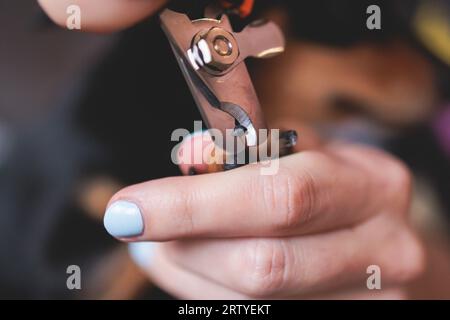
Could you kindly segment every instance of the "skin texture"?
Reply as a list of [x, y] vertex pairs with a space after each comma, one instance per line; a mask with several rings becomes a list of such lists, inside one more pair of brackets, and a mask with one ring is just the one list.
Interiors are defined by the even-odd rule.
[[[400, 162], [384, 152], [366, 147], [333, 142], [322, 143], [311, 129], [299, 128], [303, 134], [299, 148], [302, 152], [280, 159], [280, 172], [273, 176], [261, 176], [258, 163], [228, 172], [222, 172], [186, 177], [175, 177], [157, 180], [125, 188], [114, 195], [110, 202], [125, 200], [133, 202], [142, 210], [145, 226], [143, 236], [136, 238], [119, 240], [128, 242], [148, 240], [156, 242], [154, 254], [145, 266], [149, 279], [176, 297], [193, 299], [280, 298], [334, 298], [356, 299], [375, 298], [396, 299], [405, 298], [399, 287], [422, 271], [425, 262], [422, 247], [408, 224], [411, 183], [410, 173]], [[78, 4], [82, 9], [82, 30], [105, 32], [120, 30], [140, 21], [160, 8], [164, 1], [125, 0], [39, 0], [40, 4], [54, 21], [65, 26], [67, 4]], [[366, 289], [367, 269], [368, 265], [379, 265], [382, 271], [382, 290], [373, 292]], [[196, 173], [206, 173], [208, 165], [195, 165]], [[180, 170], [186, 174], [192, 166], [183, 163]], [[206, 139], [200, 147], [212, 142]], [[296, 128], [291, 124], [284, 127]]]

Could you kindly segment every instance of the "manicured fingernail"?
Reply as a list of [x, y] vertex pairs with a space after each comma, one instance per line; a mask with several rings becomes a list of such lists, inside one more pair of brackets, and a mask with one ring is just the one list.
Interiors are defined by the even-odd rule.
[[145, 270], [146, 268], [150, 266], [156, 247], [156, 243], [150, 242], [137, 242], [128, 244], [128, 251], [133, 261], [140, 267]]
[[136, 204], [126, 201], [121, 200], [117, 201], [110, 205], [106, 211], [104, 218], [104, 225], [109, 234], [115, 237], [122, 238], [136, 237], [142, 234], [144, 229], [144, 224], [142, 216], [140, 211]]

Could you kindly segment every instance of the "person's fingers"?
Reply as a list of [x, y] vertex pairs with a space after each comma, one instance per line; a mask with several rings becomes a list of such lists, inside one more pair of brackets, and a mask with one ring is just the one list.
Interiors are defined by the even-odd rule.
[[202, 240], [173, 242], [166, 246], [168, 258], [182, 267], [238, 292], [256, 298], [298, 296], [331, 291], [341, 288], [354, 287], [366, 290], [367, 268], [373, 265], [380, 267], [383, 289], [395, 284], [399, 284], [416, 276], [423, 268], [423, 253], [418, 241], [408, 228], [388, 216], [380, 215], [354, 228], [309, 236], [290, 238], [217, 240]]
[[[175, 297], [183, 299], [212, 300], [245, 300], [252, 299], [252, 297], [236, 292], [204, 278], [196, 274], [181, 268], [162, 255], [161, 254], [148, 268], [144, 269], [155, 284]], [[321, 295], [310, 296], [305, 295], [286, 297], [291, 300], [300, 299], [315, 299], [338, 300], [402, 300], [406, 298], [405, 292], [401, 289], [395, 288], [389, 288], [378, 290], [370, 290], [366, 289], [351, 291], [339, 291]], [[274, 299], [274, 297], [269, 297], [269, 299]]]
[[142, 20], [160, 9], [167, 0], [72, 0], [37, 0], [52, 20], [62, 26], [66, 26], [66, 22], [69, 16], [68, 9], [70, 6], [77, 5], [81, 11], [81, 31], [111, 32], [128, 27]]
[[[366, 147], [342, 146], [338, 148], [350, 148], [351, 152], [338, 154], [331, 152], [307, 151], [286, 157], [272, 163], [278, 173], [271, 175], [261, 175], [262, 165], [256, 164], [225, 172], [189, 177], [175, 177], [152, 181], [129, 187], [118, 192], [112, 199], [104, 217], [105, 227], [115, 237], [130, 241], [142, 240], [163, 241], [183, 238], [204, 237], [282, 236], [304, 234], [339, 228], [355, 224], [382, 211], [390, 213], [403, 213], [408, 206], [408, 175], [406, 170], [390, 157], [379, 152], [369, 152]], [[392, 201], [396, 203], [395, 207], [390, 207]], [[360, 158], [356, 162], [354, 157]]]

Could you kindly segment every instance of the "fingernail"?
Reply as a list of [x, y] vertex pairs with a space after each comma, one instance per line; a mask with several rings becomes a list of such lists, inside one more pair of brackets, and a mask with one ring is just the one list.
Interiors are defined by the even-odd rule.
[[156, 247], [156, 243], [150, 242], [137, 242], [128, 244], [128, 251], [133, 261], [140, 267], [145, 270], [150, 264], [152, 260]]
[[142, 234], [144, 229], [144, 224], [142, 216], [140, 211], [136, 204], [126, 201], [121, 200], [117, 201], [110, 205], [106, 211], [104, 218], [104, 225], [108, 233], [115, 237], [124, 238], [134, 237], [138, 236]]

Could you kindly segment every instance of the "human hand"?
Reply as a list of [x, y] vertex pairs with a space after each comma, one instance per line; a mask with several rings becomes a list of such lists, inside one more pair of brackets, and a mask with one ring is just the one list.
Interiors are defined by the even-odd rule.
[[[153, 245], [151, 257], [145, 255], [148, 244], [137, 244], [139, 260], [153, 281], [174, 296], [191, 299], [284, 298], [309, 298], [314, 297], [345, 298], [403, 298], [399, 286], [421, 272], [424, 260], [422, 248], [409, 226], [407, 216], [409, 207], [411, 182], [409, 173], [402, 163], [383, 152], [366, 147], [341, 143], [330, 143], [314, 150], [305, 151], [280, 159], [280, 171], [274, 176], [260, 176], [260, 164], [254, 164], [227, 172], [185, 177], [174, 177], [148, 182], [123, 189], [112, 198], [105, 217], [105, 226], [111, 234], [126, 242], [145, 241], [161, 242]], [[382, 290], [375, 293], [366, 288], [367, 268], [371, 265], [380, 266], [382, 274]], [[198, 165], [194, 167], [199, 174], [206, 170], [206, 166]], [[213, 142], [204, 135], [203, 147]], [[185, 174], [189, 167], [185, 164], [180, 167]]]

